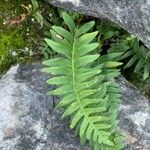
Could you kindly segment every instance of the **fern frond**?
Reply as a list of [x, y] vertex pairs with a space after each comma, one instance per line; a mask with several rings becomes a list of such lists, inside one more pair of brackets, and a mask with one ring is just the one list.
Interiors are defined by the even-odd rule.
[[[49, 59], [50, 57], [55, 55], [56, 53], [56, 51], [55, 53], [47, 43], [45, 40], [41, 40], [43, 41], [40, 43], [39, 49], [42, 53], [46, 59]], [[44, 31], [44, 36], [47, 38], [51, 38], [52, 36], [50, 32], [46, 31], [45, 33]]]
[[[59, 86], [54, 90], [49, 92], [49, 94], [56, 95], [61, 95], [63, 98], [56, 107], [63, 107], [65, 111], [62, 116], [62, 118], [67, 117], [71, 117], [70, 128], [76, 128], [81, 140], [82, 144], [88, 141], [93, 144], [93, 149], [96, 150], [106, 149], [113, 150], [118, 150], [122, 148], [123, 141], [119, 140], [121, 135], [118, 132], [117, 126], [118, 122], [117, 120], [118, 110], [121, 95], [118, 89], [118, 86], [113, 79], [118, 75], [118, 71], [114, 71], [112, 67], [120, 65], [116, 62], [112, 65], [109, 63], [102, 63], [97, 66], [91, 67], [91, 64], [95, 61], [100, 57], [98, 54], [92, 54], [93, 51], [98, 47], [98, 43], [91, 43], [97, 34], [97, 32], [85, 33], [90, 30], [94, 24], [94, 22], [88, 23], [79, 28], [77, 28], [72, 18], [68, 14], [64, 12], [62, 15], [65, 22], [68, 26], [70, 31], [54, 26], [51, 31], [51, 33], [56, 33], [63, 38], [58, 40], [55, 38], [56, 34], [53, 34], [54, 41], [50, 39], [45, 39], [48, 45], [60, 55], [56, 58], [49, 60], [43, 62], [47, 67], [42, 70], [46, 72], [56, 76], [47, 81], [48, 84], [55, 85]], [[110, 74], [106, 71], [110, 71], [112, 74], [108, 75]], [[117, 57], [120, 54], [116, 54]], [[108, 56], [111, 57], [116, 57], [114, 56]]]
[[132, 66], [132, 65], [136, 65], [135, 66], [134, 72], [142, 74], [141, 73], [142, 71], [143, 75], [143, 78], [144, 80], [150, 76], [150, 54], [149, 50], [142, 45], [140, 47], [138, 40], [136, 39], [135, 38], [134, 43], [132, 48], [127, 50], [122, 57], [122, 59], [129, 58], [130, 58], [128, 62], [125, 66], [124, 68], [128, 68]]

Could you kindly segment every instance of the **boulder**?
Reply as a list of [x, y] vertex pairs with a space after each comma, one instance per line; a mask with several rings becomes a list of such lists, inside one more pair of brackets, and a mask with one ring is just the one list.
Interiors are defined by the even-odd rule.
[[149, 47], [150, 49], [150, 17], [149, 19], [150, 13], [150, 1], [148, 0], [45, 0], [49, 3], [55, 6], [61, 7], [66, 9], [71, 10], [82, 13], [83, 14], [93, 16], [99, 18], [104, 18], [116, 23], [117, 24], [132, 34], [136, 36], [143, 41], [143, 43]]
[[[42, 66], [38, 64], [33, 64], [31, 65], [21, 65], [13, 66], [0, 80], [0, 149], [5, 150], [82, 150], [89, 150], [88, 146], [81, 147], [78, 138], [75, 136], [73, 131], [69, 129], [68, 124], [68, 120], [61, 120], [60, 118], [62, 112], [54, 109], [55, 102], [60, 99], [57, 97], [47, 96], [46, 93], [54, 87], [46, 85], [45, 81], [51, 77], [40, 72]], [[124, 78], [120, 76], [117, 80], [122, 90], [122, 100], [119, 111], [119, 115], [120, 125], [122, 132], [125, 137], [125, 149], [128, 150], [138, 149], [141, 150], [150, 150], [150, 108], [149, 101], [144, 97], [140, 95], [142, 94]]]

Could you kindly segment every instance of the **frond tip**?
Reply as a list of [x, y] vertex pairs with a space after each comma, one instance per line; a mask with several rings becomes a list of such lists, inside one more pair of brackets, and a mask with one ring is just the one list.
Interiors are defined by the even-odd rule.
[[[59, 86], [54, 90], [49, 92], [50, 94], [55, 95], [59, 95], [64, 96], [57, 106], [58, 107], [64, 107], [64, 112], [61, 118], [71, 116], [71, 121], [70, 128], [77, 128], [77, 130], [81, 140], [81, 143], [85, 143], [87, 140], [91, 144], [94, 150], [102, 150], [100, 149], [108, 150], [118, 150], [123, 147], [122, 142], [120, 139], [121, 135], [118, 133], [117, 124], [118, 124], [117, 117], [117, 109], [119, 105], [120, 99], [120, 94], [117, 85], [114, 80], [110, 80], [111, 77], [109, 75], [105, 76], [106, 72], [103, 69], [104, 64], [99, 65], [95, 67], [91, 67], [91, 64], [99, 58], [99, 54], [93, 54], [95, 49], [98, 47], [98, 43], [92, 43], [92, 41], [96, 36], [98, 32], [86, 33], [88, 31], [93, 27], [94, 23], [93, 21], [84, 25], [79, 28], [75, 26], [75, 24], [73, 20], [67, 13], [63, 12], [62, 15], [65, 22], [68, 26], [70, 31], [59, 27], [54, 26], [51, 31], [55, 37], [56, 33], [63, 38], [59, 40], [54, 37], [55, 41], [49, 39], [45, 39], [49, 46], [59, 54], [58, 57], [50, 60], [44, 61], [43, 64], [47, 66], [43, 71], [55, 75], [55, 76], [47, 81], [48, 84], [55, 85]], [[109, 61], [107, 64], [112, 67], [120, 65], [118, 62], [111, 65]]]

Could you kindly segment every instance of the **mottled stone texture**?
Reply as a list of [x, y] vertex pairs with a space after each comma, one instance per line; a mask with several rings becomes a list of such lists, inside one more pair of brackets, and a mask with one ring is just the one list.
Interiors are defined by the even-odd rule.
[[[44, 74], [40, 72], [41, 65], [35, 64], [33, 65], [27, 65], [15, 66], [10, 69], [0, 80], [0, 150], [82, 150], [89, 150], [88, 146], [83, 148], [80, 146], [78, 138], [76, 138], [73, 131], [68, 128], [68, 120], [60, 120], [60, 111], [56, 111], [53, 106], [54, 106], [54, 102], [58, 101], [58, 98], [54, 97], [49, 97], [45, 94], [54, 87], [45, 85], [45, 81], [49, 77]], [[123, 97], [122, 98], [122, 102], [120, 106], [120, 111], [119, 116], [120, 122], [120, 126], [125, 137], [126, 146], [126, 150], [150, 150], [150, 107], [147, 99], [142, 96], [139, 92], [122, 77], [117, 80], [122, 90]]]
[[67, 127], [67, 121], [60, 120], [60, 112], [53, 110], [54, 97], [48, 97], [46, 94], [52, 87], [47, 86], [45, 82], [48, 77], [42, 74], [40, 70], [41, 66], [37, 65], [25, 65], [23, 66], [15, 66], [11, 68], [6, 75], [1, 78], [0, 83], [0, 150], [80, 150], [81, 148], [77, 139], [73, 133]]
[[122, 99], [120, 107], [119, 114], [120, 123], [119, 123], [123, 133], [126, 138], [126, 150], [150, 150], [150, 102], [149, 104], [150, 101], [148, 100], [144, 97], [141, 94], [137, 89], [126, 80], [122, 77], [120, 78], [117, 79], [117, 80], [122, 90]]
[[60, 7], [62, 7], [66, 9], [76, 11], [84, 14], [89, 15], [100, 18], [104, 18], [114, 22], [125, 29], [132, 34], [136, 36], [140, 39], [150, 48], [150, 0], [45, 0], [47, 1], [51, 4]]

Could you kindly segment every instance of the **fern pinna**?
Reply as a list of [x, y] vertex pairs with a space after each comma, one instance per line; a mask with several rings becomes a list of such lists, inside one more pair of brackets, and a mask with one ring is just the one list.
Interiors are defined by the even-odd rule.
[[[80, 137], [82, 145], [83, 144], [88, 141], [94, 150], [120, 150], [123, 146], [122, 137], [117, 127], [118, 122], [117, 119], [118, 111], [118, 107], [120, 100], [121, 95], [120, 95], [118, 87], [113, 78], [118, 75], [118, 71], [110, 67], [112, 67], [109, 62], [105, 62], [106, 59], [99, 59], [99, 55], [100, 54], [93, 54], [95, 49], [98, 47], [99, 43], [91, 43], [97, 34], [97, 32], [85, 33], [93, 27], [94, 23], [93, 21], [87, 23], [79, 28], [76, 26], [73, 20], [67, 13], [63, 12], [62, 14], [64, 21], [68, 26], [70, 31], [58, 26], [53, 26], [51, 31], [54, 41], [50, 39], [45, 39], [49, 46], [58, 53], [58, 57], [43, 62], [47, 67], [42, 70], [45, 72], [50, 73], [55, 76], [46, 82], [51, 85], [56, 85], [59, 87], [54, 90], [49, 92], [48, 94], [57, 95], [63, 98], [56, 107], [64, 108], [64, 112], [62, 118], [70, 116], [71, 119], [70, 128], [75, 128]], [[98, 59], [101, 64], [94, 66], [90, 67], [92, 63]]]

